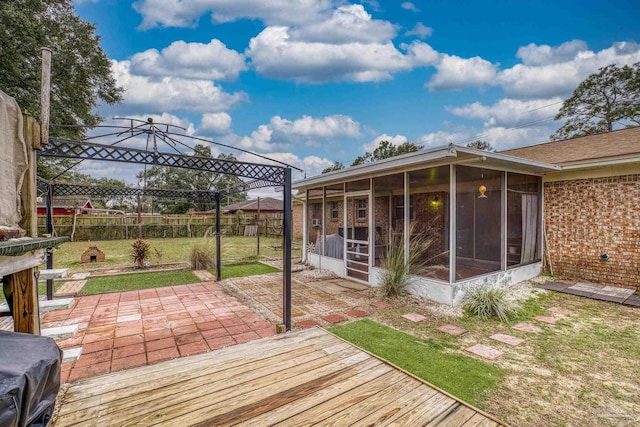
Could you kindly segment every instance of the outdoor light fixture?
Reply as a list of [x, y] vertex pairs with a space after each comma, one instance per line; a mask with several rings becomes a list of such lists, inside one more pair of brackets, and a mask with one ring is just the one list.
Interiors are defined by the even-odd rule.
[[485, 195], [485, 194], [487, 190], [486, 186], [482, 185], [480, 185], [478, 189], [478, 190], [480, 194], [478, 197], [479, 198], [486, 198], [489, 197]]
[[438, 196], [435, 196], [431, 202], [431, 206], [434, 208], [436, 208], [440, 206], [441, 202], [439, 200]]

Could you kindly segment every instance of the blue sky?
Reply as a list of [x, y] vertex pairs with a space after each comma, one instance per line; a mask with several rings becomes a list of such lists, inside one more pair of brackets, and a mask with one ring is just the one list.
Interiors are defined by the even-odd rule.
[[[544, 141], [560, 124], [552, 120], [563, 99], [569, 96], [577, 84], [600, 67], [611, 63], [628, 64], [640, 61], [639, 1], [620, 1], [427, 1], [237, 0], [75, 0], [78, 14], [96, 25], [118, 81], [126, 90], [124, 103], [114, 108], [100, 107], [103, 116], [153, 117], [187, 127], [190, 133], [287, 161], [314, 175], [334, 160], [348, 163], [386, 138], [397, 144], [408, 140], [427, 147], [484, 139], [500, 150]], [[96, 175], [113, 175], [131, 179], [135, 173], [131, 168], [91, 163], [85, 165]]]

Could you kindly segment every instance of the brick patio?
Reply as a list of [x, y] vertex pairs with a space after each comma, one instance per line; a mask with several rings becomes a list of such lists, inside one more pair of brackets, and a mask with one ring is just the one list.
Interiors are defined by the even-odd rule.
[[217, 283], [206, 282], [197, 284], [79, 297], [71, 309], [51, 312], [43, 315], [42, 328], [78, 324], [80, 329], [74, 337], [58, 340], [58, 345], [63, 349], [82, 347], [82, 354], [77, 361], [63, 364], [62, 377], [63, 382], [94, 376], [169, 359], [208, 351], [276, 334], [274, 326], [252, 310], [224, 292]]

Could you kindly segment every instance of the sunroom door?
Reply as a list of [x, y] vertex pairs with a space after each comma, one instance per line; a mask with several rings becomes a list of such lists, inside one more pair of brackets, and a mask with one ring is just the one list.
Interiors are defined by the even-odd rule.
[[345, 195], [345, 225], [343, 229], [345, 259], [345, 266], [348, 278], [367, 283], [369, 282], [371, 237], [369, 231], [369, 206], [371, 199], [369, 191], [355, 194], [349, 194]]

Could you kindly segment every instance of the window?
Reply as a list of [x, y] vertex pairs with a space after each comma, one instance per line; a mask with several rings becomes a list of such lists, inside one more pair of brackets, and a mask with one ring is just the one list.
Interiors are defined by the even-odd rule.
[[[404, 220], [404, 196], [395, 196], [394, 199], [396, 204], [394, 214], [394, 219], [400, 220]], [[414, 213], [413, 200], [413, 194], [410, 197], [410, 218], [411, 220], [415, 219]]]
[[339, 213], [339, 206], [338, 202], [332, 202], [331, 207], [331, 219], [338, 219]]
[[357, 218], [360, 219], [366, 219], [367, 217], [367, 200], [365, 199], [358, 199], [357, 202]]

